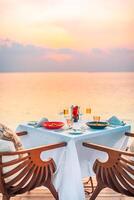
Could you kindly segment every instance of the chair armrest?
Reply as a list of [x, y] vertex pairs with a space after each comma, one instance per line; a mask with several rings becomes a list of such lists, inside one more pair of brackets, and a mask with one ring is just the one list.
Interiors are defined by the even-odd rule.
[[22, 132], [17, 132], [16, 135], [20, 136], [27, 135], [29, 133], [26, 131], [20, 131]]
[[41, 152], [50, 150], [55, 149], [62, 147], [68, 146], [67, 145], [67, 143], [65, 142], [60, 142], [62, 143], [58, 143], [47, 145], [41, 146], [34, 148], [26, 149], [18, 151], [12, 152], [0, 152], [0, 155], [4, 155], [2, 156], [7, 155], [18, 155], [27, 153], [31, 153], [36, 152], [41, 153]]
[[88, 147], [86, 148], [91, 148], [97, 150], [105, 152], [109, 154], [112, 152], [114, 152], [118, 154], [120, 154], [134, 156], [134, 153], [132, 153], [120, 150], [108, 147], [96, 144], [87, 142], [83, 142], [83, 146]]
[[92, 143], [88, 142], [83, 142], [83, 146], [85, 146], [85, 147], [97, 150], [105, 152], [108, 152], [109, 148], [104, 146]]
[[134, 133], [126, 132], [125, 133], [126, 136], [134, 137]]
[[28, 149], [27, 152], [29, 152], [34, 150], [35, 151], [36, 150], [40, 152], [46, 151], [59, 148], [67, 146], [67, 143], [65, 142], [60, 142], [62, 143], [58, 143], [46, 145], [31, 149]]

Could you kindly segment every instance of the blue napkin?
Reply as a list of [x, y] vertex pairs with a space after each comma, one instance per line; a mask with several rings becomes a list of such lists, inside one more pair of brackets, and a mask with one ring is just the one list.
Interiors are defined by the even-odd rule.
[[115, 125], [124, 126], [126, 124], [124, 122], [119, 119], [115, 116], [112, 116], [112, 117], [108, 119], [108, 123], [111, 125]]
[[45, 122], [49, 120], [46, 118], [42, 118], [36, 123], [35, 127], [41, 127], [43, 122]]

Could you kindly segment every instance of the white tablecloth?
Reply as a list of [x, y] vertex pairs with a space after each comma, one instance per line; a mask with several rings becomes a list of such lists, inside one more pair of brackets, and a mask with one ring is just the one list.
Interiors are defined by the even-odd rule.
[[41, 157], [44, 160], [49, 157], [52, 157], [55, 161], [57, 166], [57, 170], [54, 177], [54, 184], [59, 194], [59, 200], [85, 200], [85, 197], [82, 180], [82, 177], [92, 176], [93, 174], [92, 167], [94, 162], [96, 158], [106, 159], [107, 157], [106, 153], [101, 152], [83, 147], [82, 144], [83, 141], [90, 141], [95, 143], [117, 148], [124, 149], [126, 146], [128, 139], [124, 134], [126, 131], [130, 131], [130, 127], [129, 125], [114, 127], [108, 127], [102, 130], [95, 130], [88, 128], [83, 134], [77, 135], [72, 135], [65, 131], [58, 130], [56, 131], [52, 130], [48, 130], [44, 128], [35, 128], [26, 124], [21, 124], [17, 127], [17, 131], [27, 131], [29, 135], [22, 136], [21, 139], [24, 146], [26, 148], [36, 147], [42, 145], [49, 144], [66, 141], [67, 142], [67, 146], [59, 149], [48, 151], [42, 154]]

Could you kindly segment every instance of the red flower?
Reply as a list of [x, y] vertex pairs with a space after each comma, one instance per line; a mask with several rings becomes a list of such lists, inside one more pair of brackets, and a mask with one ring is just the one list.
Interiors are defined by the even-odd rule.
[[78, 116], [79, 114], [78, 106], [74, 106], [73, 109], [72, 113], [74, 117], [75, 116]]

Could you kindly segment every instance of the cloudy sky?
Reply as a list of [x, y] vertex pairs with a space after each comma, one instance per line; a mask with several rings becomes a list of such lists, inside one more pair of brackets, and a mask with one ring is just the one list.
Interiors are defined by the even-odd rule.
[[134, 17], [133, 13], [134, 9], [134, 0], [37, 0], [0, 0], [0, 71], [4, 72], [5, 71], [134, 71]]

